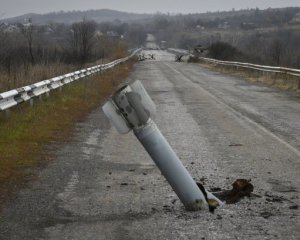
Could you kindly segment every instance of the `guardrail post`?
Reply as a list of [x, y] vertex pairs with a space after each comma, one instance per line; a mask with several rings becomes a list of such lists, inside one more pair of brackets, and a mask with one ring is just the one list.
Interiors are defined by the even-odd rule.
[[6, 118], [10, 117], [11, 112], [10, 109], [6, 109], [5, 112], [5, 114]]
[[33, 107], [34, 103], [34, 99], [32, 97], [29, 102], [30, 103], [30, 107]]
[[194, 211], [209, 207], [207, 197], [215, 201], [220, 205], [223, 203], [209, 192], [204, 193], [199, 188], [187, 170], [183, 165], [175, 153], [154, 122], [149, 116], [155, 112], [155, 105], [140, 82], [136, 81], [130, 85], [121, 88], [102, 108], [107, 117], [120, 133], [127, 133], [131, 130], [133, 130], [135, 135], [140, 142], [156, 164], [179, 198], [187, 210], [192, 210]]

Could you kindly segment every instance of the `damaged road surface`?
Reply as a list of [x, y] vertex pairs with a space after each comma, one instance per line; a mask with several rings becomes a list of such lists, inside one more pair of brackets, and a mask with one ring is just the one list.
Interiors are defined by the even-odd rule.
[[227, 204], [221, 208], [216, 209], [214, 215], [207, 211], [187, 212], [184, 208], [171, 188], [133, 134], [119, 135], [106, 119], [100, 108], [78, 125], [73, 139], [63, 145], [57, 144], [47, 147], [54, 157], [47, 167], [39, 172], [37, 178], [2, 207], [0, 218], [0, 240], [35, 239], [44, 240], [70, 239], [74, 240], [81, 239], [196, 239], [300, 239], [299, 215], [300, 157], [300, 99], [298, 93], [286, 93], [207, 70], [198, 65], [174, 62], [174, 55], [158, 51], [153, 51], [144, 54], [155, 54], [156, 60], [140, 62], [129, 78], [141, 80], [157, 107], [157, 114], [154, 120], [170, 144], [196, 181], [200, 181], [207, 190], [218, 192], [223, 189], [230, 189], [236, 179], [250, 179], [254, 189], [250, 197], [245, 197], [235, 204]]

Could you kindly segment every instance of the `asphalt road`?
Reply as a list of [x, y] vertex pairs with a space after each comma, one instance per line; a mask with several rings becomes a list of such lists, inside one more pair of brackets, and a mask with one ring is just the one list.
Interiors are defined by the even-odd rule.
[[226, 205], [212, 214], [204, 211], [187, 213], [154, 164], [132, 134], [120, 135], [110, 126], [100, 109], [90, 114], [86, 121], [77, 124], [75, 135], [70, 142], [63, 144], [53, 144], [48, 148], [55, 158], [49, 165], [38, 173], [38, 178], [1, 209], [0, 240], [29, 239], [49, 240], [66, 239], [121, 239], [223, 239], [300, 239], [299, 205], [300, 163], [300, 96], [296, 93], [287, 93], [207, 70], [198, 65], [174, 62], [174, 56], [162, 51], [153, 51], [157, 60], [145, 61], [137, 64], [129, 79], [138, 79], [142, 81], [157, 105], [157, 113], [155, 121], [194, 178], [203, 181], [208, 189], [212, 187], [229, 188], [234, 180], [240, 178], [252, 179], [254, 192], [259, 196], [245, 199], [234, 205]]

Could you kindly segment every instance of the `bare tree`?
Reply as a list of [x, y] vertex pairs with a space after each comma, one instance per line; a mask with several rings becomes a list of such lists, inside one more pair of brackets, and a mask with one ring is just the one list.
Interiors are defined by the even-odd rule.
[[3, 65], [3, 64], [5, 60], [3, 56], [7, 49], [6, 50], [6, 45], [5, 43], [7, 42], [6, 39], [7, 38], [5, 33], [1, 30], [0, 31], [0, 57], [1, 55], [0, 62], [0, 66]]
[[86, 62], [89, 58], [92, 52], [92, 50], [94, 43], [94, 38], [96, 27], [96, 23], [93, 21], [88, 21], [84, 18], [82, 22], [80, 22], [72, 24], [71, 29], [71, 33], [68, 41], [71, 48], [72, 56], [80, 62], [82, 63]]
[[271, 45], [270, 50], [271, 57], [275, 65], [279, 66], [281, 62], [281, 58], [283, 53], [284, 47], [282, 41], [281, 41], [277, 39], [276, 41], [275, 39]]
[[30, 56], [30, 60], [33, 66], [35, 64], [35, 60], [33, 52], [33, 39], [34, 27], [32, 23], [32, 21], [29, 17], [28, 22], [29, 23], [21, 25], [21, 31], [24, 36], [25, 36], [27, 43], [29, 55]]

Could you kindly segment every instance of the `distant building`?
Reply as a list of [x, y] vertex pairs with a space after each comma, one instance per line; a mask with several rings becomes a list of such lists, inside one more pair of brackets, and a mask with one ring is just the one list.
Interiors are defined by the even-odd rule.
[[162, 49], [166, 49], [166, 46], [167, 42], [165, 41], [161, 41], [160, 48]]
[[291, 21], [291, 23], [293, 23], [300, 24], [300, 13], [299, 11]]
[[0, 23], [0, 30], [3, 31], [6, 27], [8, 24], [6, 23]]
[[196, 25], [196, 29], [199, 30], [205, 30], [205, 27], [200, 25]]
[[121, 36], [117, 33], [113, 31], [107, 31], [107, 36], [113, 38], [121, 38]]
[[94, 35], [96, 38], [100, 38], [104, 36], [104, 35], [101, 31], [97, 30], [99, 31], [96, 31]]
[[22, 24], [24, 26], [22, 27], [28, 28], [32, 26], [32, 23], [26, 23]]
[[255, 23], [249, 22], [243, 22], [242, 24], [241, 22], [241, 26], [240, 24], [241, 29], [248, 30], [255, 29], [256, 27]]
[[44, 29], [44, 33], [48, 35], [49, 34], [51, 34], [55, 32], [50, 26], [46, 26]]
[[229, 23], [225, 21], [225, 22], [219, 24], [218, 27], [220, 29], [229, 29], [230, 27]]
[[5, 33], [11, 33], [20, 31], [19, 27], [16, 25], [15, 24], [1, 23], [0, 26], [0, 30]]

